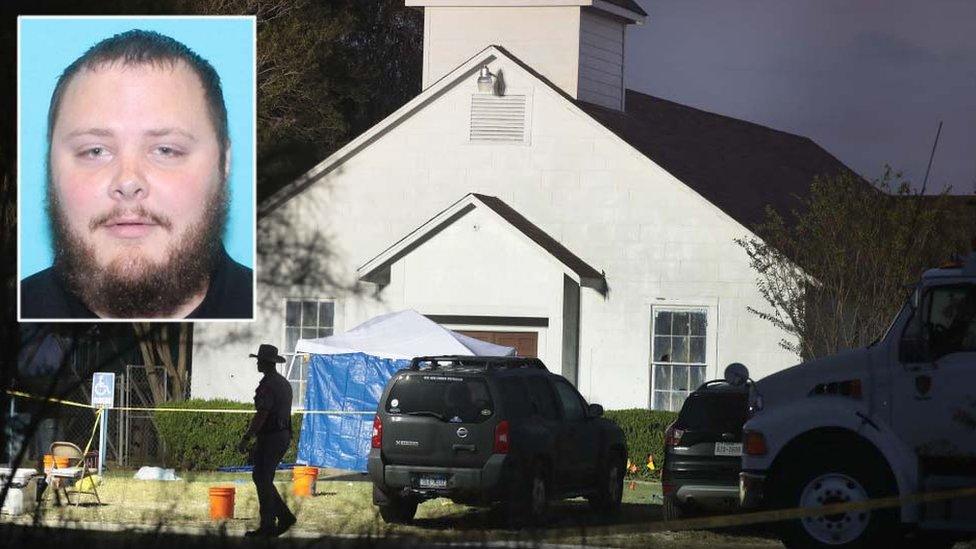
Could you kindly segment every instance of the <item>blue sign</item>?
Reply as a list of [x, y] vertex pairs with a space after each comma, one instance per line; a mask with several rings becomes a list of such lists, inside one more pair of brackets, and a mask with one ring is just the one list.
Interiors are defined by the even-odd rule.
[[91, 398], [91, 405], [98, 407], [106, 407], [110, 408], [114, 407], [115, 385], [115, 374], [107, 372], [97, 372], [93, 374]]

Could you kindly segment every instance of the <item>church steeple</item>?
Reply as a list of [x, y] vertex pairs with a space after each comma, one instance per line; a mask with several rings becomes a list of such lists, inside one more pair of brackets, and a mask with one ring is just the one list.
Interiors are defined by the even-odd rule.
[[647, 15], [634, 0], [406, 0], [405, 5], [424, 9], [424, 28], [423, 87], [426, 88], [479, 51], [492, 44], [500, 45], [544, 76], [574, 98], [619, 110], [624, 109], [624, 51], [626, 28], [632, 24], [642, 24]]

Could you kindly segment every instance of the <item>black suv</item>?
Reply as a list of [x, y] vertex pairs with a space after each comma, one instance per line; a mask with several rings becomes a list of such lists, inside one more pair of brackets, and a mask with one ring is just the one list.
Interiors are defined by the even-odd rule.
[[742, 446], [742, 428], [748, 416], [748, 387], [730, 385], [724, 381], [716, 380], [705, 383], [687, 397], [677, 418], [666, 430], [664, 464], [662, 473], [663, 511], [665, 519], [674, 519], [689, 513], [718, 508], [730, 510], [738, 507]]
[[550, 373], [538, 358], [441, 356], [414, 358], [409, 367], [394, 374], [383, 392], [375, 418], [368, 470], [373, 483], [373, 500], [386, 522], [404, 522], [412, 520], [419, 502], [442, 496], [464, 504], [481, 506], [504, 501], [510, 520], [517, 524], [543, 522], [549, 500], [585, 496], [596, 511], [615, 511], [620, 506], [627, 451], [623, 432], [614, 422], [601, 418], [604, 409], [598, 404], [588, 404], [564, 377]]

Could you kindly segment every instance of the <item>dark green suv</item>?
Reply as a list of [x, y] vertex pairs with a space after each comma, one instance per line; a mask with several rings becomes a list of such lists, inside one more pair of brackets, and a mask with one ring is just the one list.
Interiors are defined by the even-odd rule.
[[502, 501], [513, 523], [542, 523], [550, 500], [584, 496], [597, 511], [616, 511], [620, 506], [627, 451], [624, 435], [616, 424], [601, 417], [604, 409], [598, 404], [588, 404], [564, 377], [550, 373], [538, 358], [439, 356], [414, 358], [409, 367], [394, 374], [384, 390], [375, 419], [368, 468], [373, 484], [373, 500], [386, 522], [406, 522], [412, 519], [420, 502], [442, 496], [467, 505], [489, 505]]

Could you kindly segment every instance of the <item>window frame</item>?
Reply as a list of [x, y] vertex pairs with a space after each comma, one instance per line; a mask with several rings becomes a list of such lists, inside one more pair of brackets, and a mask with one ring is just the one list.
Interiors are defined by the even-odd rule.
[[[309, 361], [302, 353], [296, 353], [294, 349], [288, 348], [288, 328], [299, 328], [299, 336], [296, 342], [301, 338], [302, 331], [307, 327], [303, 325], [304, 315], [304, 304], [308, 302], [316, 302], [316, 318], [315, 329], [317, 333], [324, 328], [320, 323], [321, 309], [321, 303], [332, 303], [332, 319], [331, 326], [327, 327], [334, 335], [336, 328], [336, 320], [338, 316], [338, 299], [331, 297], [316, 298], [304, 297], [284, 297], [282, 300], [283, 308], [280, 353], [287, 361], [280, 367], [279, 372], [290, 382], [293, 392], [292, 409], [304, 409], [304, 402], [303, 397], [307, 384], [307, 376]], [[297, 302], [299, 306], [299, 326], [288, 326], [288, 302]], [[297, 378], [292, 376], [297, 368]]]
[[[710, 380], [709, 372], [715, 368], [716, 360], [717, 321], [716, 317], [717, 305], [713, 300], [701, 299], [703, 300], [659, 300], [651, 305], [647, 336], [649, 354], [647, 362], [649, 384], [647, 394], [648, 409], [656, 410], [654, 397], [656, 392], [665, 392], [669, 395], [666, 410], [677, 412], [686, 397], [698, 387], [690, 387], [686, 390], [674, 390], [672, 381], [669, 390], [659, 390], [655, 366], [666, 364], [672, 368], [669, 378], [673, 379], [673, 366], [698, 367], [703, 369], [702, 382]], [[704, 362], [672, 362], [664, 363], [654, 359], [657, 357], [655, 323], [658, 312], [705, 313], [704, 352]], [[675, 402], [675, 393], [685, 393], [679, 404]], [[674, 337], [675, 333], [671, 330], [668, 337]]]
[[[282, 299], [283, 307], [283, 319], [281, 337], [281, 344], [280, 348], [286, 353], [294, 353], [294, 349], [288, 348], [288, 328], [299, 328], [299, 336], [297, 340], [302, 338], [302, 331], [307, 327], [303, 324], [304, 318], [304, 304], [312, 302], [316, 303], [316, 317], [315, 330], [317, 332], [325, 328], [332, 330], [333, 335], [335, 333], [337, 312], [337, 299], [330, 297], [317, 298], [299, 297], [286, 297]], [[332, 303], [332, 321], [331, 326], [323, 327], [320, 323], [319, 319], [322, 303]], [[297, 326], [290, 326], [288, 323], [288, 306], [289, 302], [299, 302], [299, 322]]]
[[[553, 387], [557, 401], [559, 404], [559, 409], [562, 414], [564, 419], [568, 421], [583, 421], [587, 419], [587, 406], [585, 401], [576, 389], [566, 380], [557, 378], [553, 382]], [[565, 386], [571, 396], [574, 396], [579, 407], [581, 416], [577, 419], [573, 419], [565, 415], [566, 410], [563, 402], [563, 398], [559, 388], [561, 386]]]
[[[546, 421], [559, 421], [562, 416], [561, 403], [557, 394], [549, 379], [545, 376], [540, 375], [538, 376], [527, 376], [523, 379], [533, 406], [534, 414]], [[553, 417], [548, 417], [544, 414], [540, 404], [537, 400], [538, 392], [534, 390], [533, 383], [535, 383], [548, 392], [553, 409]], [[537, 383], [532, 380], [539, 379]]]
[[[913, 309], [902, 330], [898, 342], [898, 357], [900, 362], [904, 364], [915, 364], [934, 363], [945, 356], [958, 352], [974, 352], [966, 349], [948, 352], [936, 357], [932, 348], [932, 334], [927, 331], [930, 330], [933, 305], [933, 294], [938, 291], [953, 290], [963, 290], [971, 293], [976, 291], [976, 284], [969, 282], [958, 281], [928, 286], [920, 296], [917, 307]], [[910, 357], [906, 356], [905, 347], [908, 332], [913, 329], [918, 329], [917, 337], [921, 348], [919, 356]]]

